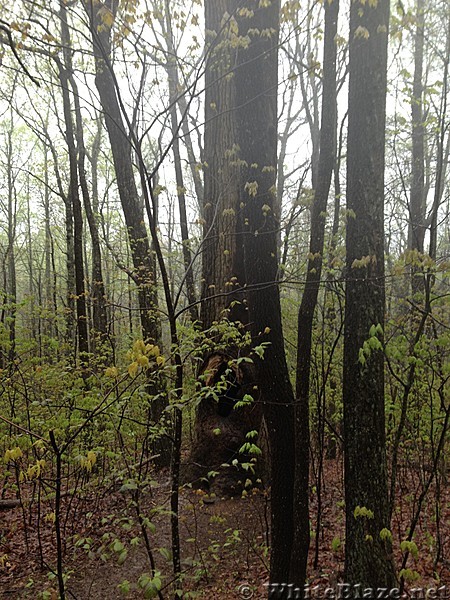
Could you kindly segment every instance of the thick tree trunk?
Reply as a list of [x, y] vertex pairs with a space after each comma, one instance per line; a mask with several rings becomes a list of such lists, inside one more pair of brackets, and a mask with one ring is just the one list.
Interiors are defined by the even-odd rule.
[[394, 587], [395, 579], [389, 538], [382, 539], [380, 532], [389, 526], [385, 441], [383, 331], [385, 307], [384, 249], [384, 158], [387, 49], [389, 18], [389, 0], [379, 0], [375, 6], [352, 3], [350, 15], [349, 82], [349, 113], [347, 155], [347, 208], [354, 215], [348, 219], [346, 243], [346, 289], [343, 392], [344, 412], [346, 529], [345, 581], [350, 584], [360, 584], [364, 587]]
[[310, 533], [309, 514], [309, 438], [309, 400], [313, 321], [321, 279], [327, 202], [336, 155], [336, 37], [339, 6], [339, 0], [333, 0], [324, 4], [325, 20], [323, 74], [322, 117], [320, 136], [320, 150], [318, 164], [316, 186], [311, 213], [311, 229], [306, 281], [298, 316], [297, 372], [295, 417], [296, 437], [295, 496], [294, 504], [295, 516], [294, 549], [291, 561], [291, 581], [302, 587], [305, 583]]
[[242, 237], [242, 220], [238, 189], [240, 165], [238, 156], [235, 105], [235, 77], [233, 71], [236, 58], [235, 41], [237, 37], [234, 13], [234, 0], [206, 0], [205, 7], [206, 41], [208, 54], [205, 78], [205, 124], [204, 159], [205, 163], [203, 217], [204, 221], [202, 291], [202, 300], [200, 320], [205, 329], [226, 315], [232, 321], [249, 322], [243, 296], [239, 290], [245, 283]]
[[278, 1], [265, 2], [251, 1], [237, 3], [237, 7], [250, 10], [238, 11], [239, 39], [249, 43], [239, 45], [235, 74], [236, 88], [236, 113], [239, 151], [238, 156], [242, 166], [239, 191], [244, 219], [244, 249], [245, 273], [248, 292], [249, 319], [254, 346], [267, 342], [263, 360], [256, 359], [258, 386], [269, 437], [271, 465], [271, 581], [277, 583], [289, 581], [289, 570], [294, 527], [293, 516], [294, 447], [293, 394], [285, 357], [279, 290], [277, 284], [277, 234], [279, 226], [279, 215], [275, 214], [276, 197], [277, 131], [277, 85], [279, 14], [280, 6]]
[[[253, 430], [258, 430], [261, 420], [261, 406], [259, 397], [255, 397], [254, 387], [256, 383], [255, 371], [252, 364], [244, 362], [238, 365], [239, 351], [229, 349], [227, 352], [216, 351], [207, 356], [199, 372], [199, 376], [204, 385], [214, 388], [218, 401], [212, 395], [204, 398], [197, 409], [193, 444], [188, 463], [185, 470], [186, 478], [201, 487], [205, 487], [219, 495], [240, 493], [244, 487], [244, 481], [250, 476], [238, 465], [243, 462], [249, 462], [253, 457], [239, 453], [246, 440], [245, 434]], [[255, 401], [248, 407], [236, 409], [233, 404], [242, 400], [246, 394], [251, 395]], [[210, 472], [218, 473], [214, 478], [207, 478]], [[260, 470], [257, 464], [258, 476]], [[232, 464], [237, 459], [237, 464]]]
[[[202, 301], [200, 321], [206, 330], [214, 323], [226, 318], [233, 324], [248, 324], [248, 314], [242, 290], [245, 280], [242, 229], [243, 224], [239, 192], [239, 175], [240, 171], [237, 134], [235, 77], [233, 71], [236, 59], [237, 24], [234, 16], [234, 3], [230, 0], [208, 0], [205, 4], [205, 18], [208, 56], [206, 69], [205, 136], [204, 160], [206, 164], [204, 174], [205, 183], [203, 213], [204, 221]], [[205, 397], [198, 407], [195, 426], [195, 437], [186, 474], [190, 479], [197, 479], [212, 470], [220, 472], [213, 482], [213, 489], [219, 489], [221, 493], [235, 493], [243, 474], [239, 470], [219, 467], [230, 462], [231, 457], [237, 458], [239, 449], [245, 442], [245, 436], [251, 430], [260, 430], [262, 412], [258, 403], [236, 409], [231, 408], [225, 415], [221, 413], [220, 404]], [[227, 348], [226, 353], [232, 358], [238, 358], [237, 348]], [[223, 433], [216, 437], [213, 432], [219, 427]]]

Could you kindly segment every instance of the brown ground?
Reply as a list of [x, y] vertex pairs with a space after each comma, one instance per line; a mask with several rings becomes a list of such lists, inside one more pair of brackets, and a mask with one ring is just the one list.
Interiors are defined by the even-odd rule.
[[[215, 498], [212, 503], [204, 493], [186, 489], [181, 492], [181, 529], [185, 592], [193, 592], [192, 598], [225, 600], [266, 597], [264, 585], [268, 578], [267, 544], [269, 508], [265, 492], [256, 491], [243, 498]], [[82, 600], [113, 600], [123, 598], [139, 599], [146, 597], [138, 584], [139, 578], [150, 571], [149, 561], [128, 492], [115, 491], [103, 497], [88, 498], [76, 505], [72, 504], [72, 518], [66, 527], [66, 544], [65, 567], [70, 573], [67, 597]], [[40, 552], [50, 565], [55, 565], [54, 530], [50, 521], [40, 522], [40, 536], [32, 508], [24, 511], [19, 507], [0, 513], [0, 597], [7, 599], [43, 598], [58, 599], [56, 582], [48, 578], [48, 569], [41, 567]], [[342, 579], [344, 526], [344, 511], [342, 491], [342, 471], [340, 461], [327, 461], [317, 568], [313, 568], [314, 552], [316, 540], [312, 539], [310, 576], [311, 584], [334, 585]], [[441, 516], [438, 536], [432, 491], [415, 538], [419, 552], [417, 559], [410, 558], [407, 566], [418, 572], [420, 578], [415, 585], [424, 585], [450, 584], [450, 495], [448, 487], [441, 490]], [[171, 562], [167, 552], [170, 547], [170, 528], [168, 511], [169, 479], [164, 475], [155, 489], [143, 501], [142, 513], [148, 516], [157, 505], [163, 507], [163, 511], [151, 517], [154, 528], [150, 534], [150, 544], [157, 567], [163, 574], [163, 598], [173, 598], [170, 577]], [[401, 563], [400, 539], [405, 539], [414, 506], [415, 484], [411, 481], [404, 485], [392, 525], [397, 566]], [[314, 529], [317, 507], [317, 496], [312, 488], [311, 504], [312, 524]], [[117, 587], [127, 579], [130, 590], [127, 596]], [[440, 540], [440, 559], [434, 570], [434, 561], [438, 547], [436, 539]], [[76, 547], [74, 535], [89, 540]]]

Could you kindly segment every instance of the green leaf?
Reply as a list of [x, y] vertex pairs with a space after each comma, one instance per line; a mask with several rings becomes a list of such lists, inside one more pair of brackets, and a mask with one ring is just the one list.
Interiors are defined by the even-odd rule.
[[119, 590], [122, 594], [126, 595], [130, 592], [131, 586], [130, 582], [127, 580], [125, 580], [119, 584], [117, 586]]
[[262, 360], [264, 356], [264, 347], [260, 345], [261, 346], [256, 346], [254, 349], [255, 352]]
[[416, 560], [418, 557], [418, 550], [417, 546], [415, 542], [405, 540], [401, 542], [400, 547], [403, 553], [409, 552]]
[[118, 553], [123, 551], [124, 550], [124, 546], [120, 540], [116, 540], [113, 545], [113, 550]]
[[386, 528], [383, 528], [380, 532], [380, 539], [383, 541], [387, 541], [392, 543], [392, 534], [390, 530]]

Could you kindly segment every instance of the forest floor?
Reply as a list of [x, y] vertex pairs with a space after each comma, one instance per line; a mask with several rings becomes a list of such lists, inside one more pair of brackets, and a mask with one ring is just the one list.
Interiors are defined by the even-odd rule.
[[[192, 592], [192, 598], [226, 600], [254, 598], [258, 600], [267, 597], [268, 565], [267, 543], [270, 510], [266, 494], [258, 489], [243, 498], [209, 498], [205, 493], [183, 488], [180, 498], [180, 527], [184, 575], [183, 590]], [[72, 517], [64, 525], [66, 550], [63, 564], [69, 576], [67, 583], [68, 597], [80, 600], [107, 600], [153, 597], [144, 593], [145, 576], [150, 570], [149, 556], [143, 542], [129, 493], [116, 490], [95, 498], [86, 498], [70, 508]], [[31, 509], [25, 512], [18, 508], [0, 512], [0, 598], [23, 599], [29, 598], [58, 600], [56, 579], [48, 576], [48, 564], [55, 565], [55, 536], [51, 518], [41, 520], [37, 527], [35, 520], [28, 521]], [[317, 538], [313, 535], [311, 545], [309, 574], [311, 586], [334, 587], [343, 579], [344, 510], [342, 460], [328, 460], [325, 465], [317, 564], [313, 565]], [[418, 551], [417, 557], [410, 556], [407, 565], [415, 575], [414, 586], [433, 587], [450, 584], [450, 486], [440, 488], [441, 519], [436, 519], [435, 489], [431, 490], [414, 537]], [[171, 563], [169, 552], [171, 541], [169, 509], [170, 482], [166, 473], [158, 476], [158, 485], [142, 501], [141, 514], [153, 515], [148, 529], [150, 546], [156, 566], [163, 574], [162, 598], [174, 597], [169, 578]], [[392, 525], [395, 564], [400, 569], [402, 554], [399, 543], [406, 537], [417, 502], [420, 479], [419, 475], [416, 481], [403, 482]], [[315, 526], [318, 505], [316, 489], [312, 487], [311, 502], [312, 530]], [[434, 564], [438, 552], [440, 561]]]

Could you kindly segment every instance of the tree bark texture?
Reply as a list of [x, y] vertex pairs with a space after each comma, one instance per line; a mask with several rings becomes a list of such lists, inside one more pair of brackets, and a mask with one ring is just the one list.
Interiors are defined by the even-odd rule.
[[[423, 71], [424, 49], [424, 0], [416, 0], [416, 28], [414, 40], [414, 71], [413, 88], [411, 102], [412, 136], [411, 175], [410, 200], [409, 250], [415, 250], [421, 254], [424, 252], [424, 240], [426, 228], [425, 170], [425, 129], [423, 111]], [[424, 281], [423, 276], [416, 267], [412, 270], [412, 289], [413, 293], [424, 291]]]
[[[259, 397], [255, 397], [254, 388], [257, 382], [253, 364], [244, 362], [238, 365], [239, 352], [230, 349], [226, 352], [215, 351], [206, 357], [199, 371], [199, 375], [204, 385], [216, 389], [217, 400], [211, 395], [202, 399], [196, 411], [195, 437], [186, 470], [186, 474], [190, 481], [207, 488], [218, 495], [229, 494], [233, 495], [240, 494], [244, 488], [243, 483], [249, 476], [238, 466], [243, 462], [249, 462], [252, 458], [239, 452], [246, 440], [245, 435], [250, 431], [259, 429], [261, 421], [261, 405]], [[255, 399], [249, 407], [234, 408], [235, 403], [242, 400], [247, 393]], [[218, 474], [208, 481], [208, 474], [211, 470]], [[232, 464], [236, 458], [238, 462], [237, 466]], [[258, 474], [260, 470], [257, 464]]]
[[104, 10], [108, 11], [115, 17], [117, 9], [117, 2], [110, 0], [97, 4], [90, 0], [85, 3], [90, 20], [94, 51], [96, 74], [95, 80], [105, 118], [117, 180], [117, 184], [125, 219], [133, 264], [133, 279], [137, 286], [143, 339], [155, 341], [159, 338], [158, 320], [156, 315], [157, 305], [155, 278], [155, 264], [144, 220], [143, 205], [139, 197], [132, 164], [130, 137], [126, 130], [118, 97], [111, 64], [112, 51], [110, 35], [112, 27], [104, 17]]
[[235, 107], [236, 84], [234, 70], [236, 58], [236, 43], [238, 33], [233, 0], [205, 0], [206, 45], [208, 54], [205, 78], [205, 118], [204, 163], [204, 193], [203, 212], [204, 228], [202, 261], [202, 302], [200, 319], [205, 329], [223, 316], [225, 309], [229, 309], [228, 316], [229, 320], [247, 323], [248, 319], [243, 294], [235, 291], [245, 284], [242, 237], [242, 213], [239, 196], [239, 182], [240, 162], [238, 154]]
[[[203, 213], [204, 219], [202, 300], [200, 321], [205, 329], [226, 316], [231, 322], [248, 323], [248, 313], [241, 288], [245, 282], [242, 228], [243, 224], [239, 192], [240, 157], [238, 150], [236, 111], [236, 87], [234, 69], [236, 58], [236, 43], [239, 38], [238, 26], [235, 15], [235, 4], [230, 0], [207, 0], [205, 4], [205, 19], [208, 54], [206, 73], [205, 143], [204, 154], [205, 164], [204, 179], [205, 183]], [[243, 475], [239, 470], [219, 467], [239, 457], [238, 450], [245, 442], [245, 436], [249, 431], [260, 429], [262, 415], [261, 406], [257, 400], [254, 405], [232, 408], [224, 414], [219, 403], [211, 398], [204, 398], [196, 410], [195, 437], [186, 474], [192, 480], [197, 480], [211, 471], [220, 471], [212, 485], [212, 489], [225, 493], [235, 494]], [[226, 348], [230, 360], [236, 360], [239, 355], [237, 348]], [[235, 394], [243, 394], [246, 387], [241, 385]], [[221, 436], [213, 435], [216, 428], [221, 430]]]
[[73, 224], [73, 254], [75, 277], [75, 295], [77, 334], [78, 348], [82, 362], [85, 362], [89, 351], [89, 345], [85, 285], [83, 258], [83, 220], [81, 204], [79, 193], [77, 150], [72, 112], [72, 106], [70, 98], [69, 82], [71, 71], [71, 60], [70, 37], [67, 19], [67, 9], [64, 2], [60, 2], [60, 16], [63, 51], [63, 62], [57, 61], [59, 78], [61, 86], [63, 101], [64, 119], [66, 130], [65, 134], [69, 157], [69, 186], [67, 194], [67, 202], [72, 206]]
[[258, 384], [266, 423], [270, 448], [271, 494], [271, 581], [278, 583], [288, 581], [293, 531], [294, 428], [293, 423], [293, 394], [285, 357], [279, 290], [277, 284], [277, 237], [279, 226], [279, 215], [275, 214], [276, 200], [277, 128], [277, 83], [279, 20], [280, 6], [278, 0], [263, 3], [253, 0], [236, 2], [240, 42], [238, 46], [237, 65], [235, 72], [236, 88], [236, 110], [239, 156], [242, 167], [239, 191], [244, 220], [244, 251], [245, 279], [248, 291], [249, 320], [254, 346], [267, 342], [263, 360], [256, 360]]
[[336, 158], [336, 120], [337, 116], [336, 97], [336, 44], [337, 22], [339, 10], [339, 0], [324, 3], [325, 18], [323, 73], [323, 88], [321, 116], [320, 147], [316, 183], [311, 213], [311, 225], [309, 253], [306, 281], [298, 316], [297, 368], [295, 418], [296, 438], [294, 550], [291, 560], [291, 581], [302, 587], [305, 583], [310, 534], [309, 513], [309, 398], [313, 324], [314, 314], [317, 303], [322, 270], [327, 202]]
[[346, 290], [343, 393], [344, 413], [346, 531], [345, 581], [351, 584], [360, 584], [364, 587], [394, 587], [395, 580], [389, 539], [381, 540], [380, 531], [389, 527], [385, 440], [383, 332], [385, 307], [384, 252], [384, 156], [387, 48], [389, 17], [389, 0], [378, 0], [376, 6], [354, 1], [351, 6], [350, 21], [348, 132], [347, 153], [347, 205], [348, 215], [346, 245]]

